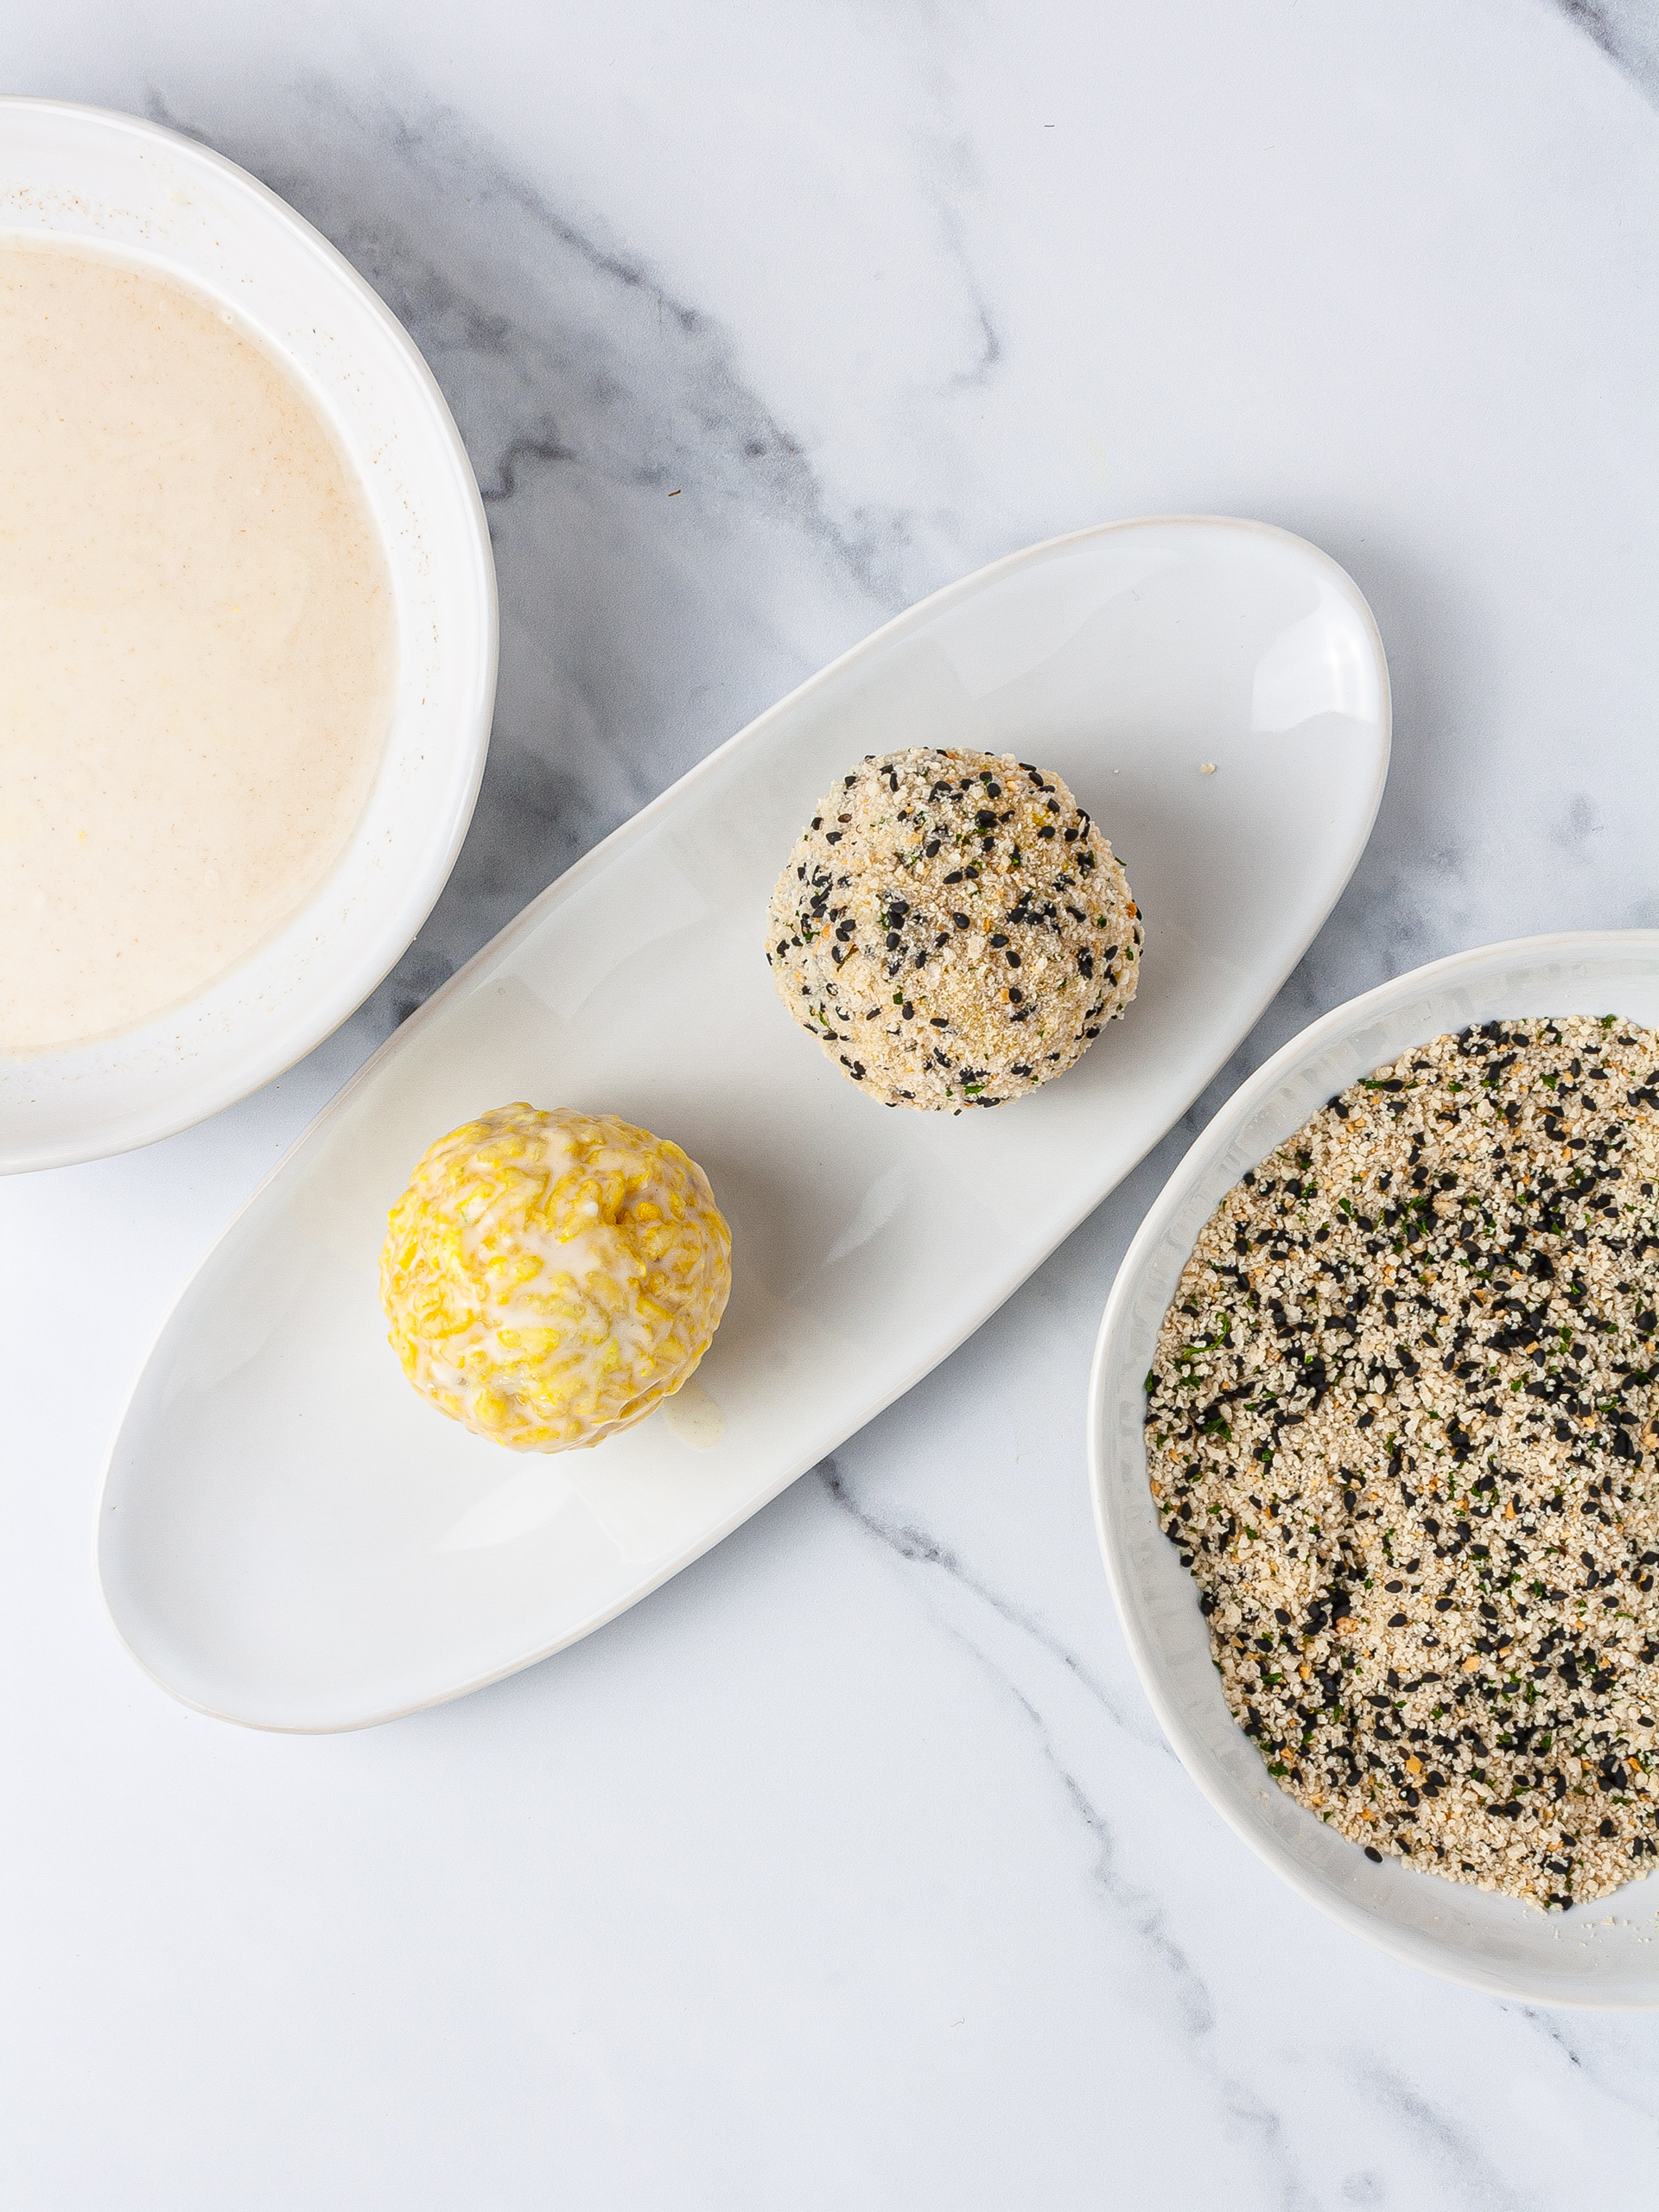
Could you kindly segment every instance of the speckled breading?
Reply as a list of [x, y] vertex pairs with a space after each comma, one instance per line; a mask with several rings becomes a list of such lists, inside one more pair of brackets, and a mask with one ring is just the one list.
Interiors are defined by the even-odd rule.
[[1548, 1906], [1595, 1899], [1659, 1866], [1655, 1723], [1659, 1717], [1659, 1461], [1655, 1429], [1659, 1286], [1659, 1038], [1611, 1016], [1519, 1020], [1437, 1039], [1344, 1092], [1230, 1193], [1202, 1233], [1162, 1329], [1148, 1385], [1147, 1459], [1160, 1518], [1198, 1585], [1226, 1700], [1283, 1788], [1366, 1849]]
[[868, 757], [823, 798], [779, 878], [769, 906], [767, 956], [780, 998], [846, 1077], [885, 1104], [928, 1110], [995, 1106], [1023, 1095], [1071, 1066], [1135, 994], [1143, 929], [1122, 867], [1060, 779], [1012, 758], [966, 750], [917, 747]]
[[674, 1144], [615, 1117], [518, 1103], [491, 1111], [429, 1147], [390, 1217], [379, 1277], [391, 1341], [411, 1383], [430, 1403], [479, 1435], [517, 1451], [550, 1452], [588, 1446], [640, 1421], [688, 1379], [711, 1341], [730, 1293], [729, 1235], [702, 1171]]

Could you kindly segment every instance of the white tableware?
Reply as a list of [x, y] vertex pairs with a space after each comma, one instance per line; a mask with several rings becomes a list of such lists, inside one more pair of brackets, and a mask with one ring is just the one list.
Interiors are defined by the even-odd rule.
[[0, 1173], [57, 1166], [128, 1149], [185, 1128], [240, 1098], [302, 1057], [366, 998], [405, 950], [448, 877], [473, 810], [486, 750], [495, 677], [497, 607], [487, 531], [474, 475], [446, 404], [414, 344], [369, 286], [319, 234], [264, 186], [212, 151], [146, 121], [91, 108], [32, 99], [0, 99], [0, 235], [74, 243], [181, 280], [220, 301], [237, 321], [282, 358], [346, 451], [378, 525], [392, 579], [400, 642], [392, 729], [365, 816], [327, 878], [274, 934], [190, 1001], [125, 1033], [73, 1049], [0, 1059]]
[[[102, 1510], [99, 1562], [111, 1616], [140, 1663], [186, 1702], [253, 1725], [316, 1731], [368, 1724], [480, 1686], [587, 1634], [709, 1548], [932, 1366], [986, 1317], [1177, 1117], [1270, 1000], [1345, 884], [1373, 820], [1389, 754], [1389, 683], [1374, 622], [1351, 581], [1313, 547], [1258, 524], [1179, 518], [1103, 526], [1014, 555], [904, 613], [773, 708], [574, 868], [404, 1027], [301, 1139], [206, 1261], [159, 1338], [114, 1448]], [[1074, 1071], [1024, 1102], [958, 1117], [882, 1109], [845, 1081], [777, 1001], [762, 948], [767, 894], [815, 801], [862, 753], [917, 742], [1004, 749], [1059, 771], [1121, 850], [1147, 924], [1141, 995]], [[613, 1111], [678, 1141], [706, 1169], [734, 1230], [734, 1295], [696, 1382], [648, 1422], [589, 1452], [521, 1459], [470, 1436], [416, 1397], [387, 1347], [375, 1280], [386, 1213], [428, 1141], [485, 1109], [514, 1099]]]
[[1103, 1320], [1090, 1380], [1090, 1457], [1098, 1535], [1117, 1607], [1150, 1700], [1178, 1753], [1211, 1802], [1264, 1860], [1320, 1910], [1404, 1961], [1506, 1998], [1541, 2004], [1632, 2008], [1659, 2006], [1659, 1876], [1650, 1876], [1607, 1899], [1557, 1916], [1387, 1859], [1379, 1866], [1277, 1788], [1224, 1701], [1193, 1582], [1161, 1533], [1148, 1491], [1143, 1435], [1144, 1386], [1163, 1315], [1200, 1230], [1224, 1194], [1334, 1094], [1414, 1045], [1491, 1020], [1544, 1014], [1610, 1013], [1659, 1028], [1659, 931], [1560, 933], [1488, 946], [1427, 964], [1335, 1009], [1287, 1044], [1231, 1097], [1187, 1154], [1145, 1219], [1117, 1274]]

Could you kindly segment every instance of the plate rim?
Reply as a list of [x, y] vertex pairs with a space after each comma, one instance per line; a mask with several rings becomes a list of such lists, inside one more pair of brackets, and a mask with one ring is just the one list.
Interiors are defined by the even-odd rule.
[[[334, 1033], [383, 982], [417, 937], [450, 879], [473, 819], [489, 753], [500, 654], [499, 592], [488, 524], [477, 478], [453, 412], [422, 349], [365, 276], [321, 231], [276, 191], [215, 148], [170, 125], [95, 104], [22, 93], [0, 95], [0, 128], [15, 113], [63, 118], [144, 144], [164, 146], [172, 158], [198, 165], [265, 206], [359, 302], [400, 353], [424, 402], [427, 427], [442, 449], [470, 529], [473, 650], [476, 663], [471, 713], [455, 720], [452, 742], [467, 766], [449, 799], [424, 887], [404, 902], [365, 967], [359, 958], [344, 980], [319, 990], [314, 1013], [294, 1033], [194, 1094], [192, 1103], [127, 1110], [109, 1119], [101, 1135], [37, 1147], [21, 1157], [0, 1128], [0, 1174], [41, 1172], [120, 1156], [200, 1125], [286, 1072]], [[332, 869], [296, 911], [296, 917], [327, 893]], [[178, 270], [181, 280], [210, 294], [215, 289], [194, 273]], [[378, 971], [363, 989], [358, 985], [371, 967]], [[257, 957], [258, 945], [242, 958]]]
[[1085, 1440], [1091, 1512], [1112, 1602], [1143, 1692], [1189, 1779], [1258, 1859], [1300, 1897], [1340, 1927], [1409, 1967], [1505, 2001], [1587, 2012], [1641, 2012], [1659, 2010], [1659, 1982], [1651, 1997], [1585, 1997], [1537, 1988], [1464, 1961], [1427, 1936], [1412, 1937], [1352, 1904], [1322, 1880], [1302, 1872], [1247, 1824], [1235, 1793], [1219, 1787], [1193, 1751], [1191, 1732], [1143, 1630], [1127, 1562], [1117, 1544], [1107, 1507], [1105, 1363], [1147, 1261], [1212, 1154], [1237, 1135], [1287, 1071], [1318, 1048], [1359, 1026], [1406, 984], [1429, 989], [1475, 963], [1506, 958], [1532, 963], [1592, 948], [1647, 953], [1659, 969], [1659, 929], [1557, 931], [1478, 945], [1424, 963], [1342, 1002], [1294, 1035], [1229, 1096], [1195, 1138], [1148, 1208], [1116, 1269], [1102, 1314], [1086, 1385]]
[[[1224, 1043], [1192, 1096], [1197, 1096], [1271, 1002], [1340, 899], [1369, 841], [1386, 783], [1391, 750], [1392, 704], [1386, 654], [1374, 614], [1357, 584], [1325, 550], [1278, 525], [1237, 517], [1158, 514], [1090, 524], [1020, 547], [946, 584], [885, 620], [817, 670], [712, 750], [546, 886], [391, 1033], [313, 1116], [224, 1224], [181, 1287], [146, 1346], [105, 1463], [95, 1526], [99, 1588], [104, 1609], [119, 1640], [144, 1673], [178, 1702], [210, 1717], [273, 1733], [331, 1736], [376, 1726], [468, 1696], [550, 1658], [607, 1625], [716, 1547], [801, 1477], [816, 1460], [793, 1464], [772, 1485], [652, 1575], [550, 1643], [448, 1689], [348, 1720], [323, 1723], [254, 1719], [192, 1698], [157, 1673], [128, 1641], [115, 1611], [104, 1573], [103, 1533], [110, 1516], [110, 1496], [130, 1422], [163, 1336], [219, 1249], [295, 1157], [378, 1073], [382, 1063], [466, 988], [484, 963], [509, 950], [536, 928], [550, 906], [574, 894], [619, 849], [638, 837], [683, 794], [739, 749], [758, 741], [771, 723], [894, 636], [1013, 572], [1068, 548], [1128, 532], [1166, 528], [1234, 531], [1288, 546], [1331, 578], [1361, 621], [1371, 647], [1377, 681], [1376, 751], [1370, 789], [1357, 813], [1346, 867], [1313, 929], [1278, 971], [1265, 976], [1255, 1002], [1236, 1037]], [[859, 1428], [911, 1389], [978, 1330], [1078, 1224], [1076, 1219], [995, 1298], [978, 1305], [959, 1333], [858, 1421]], [[1186, 1109], [1185, 1105], [1147, 1142], [1110, 1188], [1116, 1188]], [[1109, 1189], [1091, 1198], [1089, 1211], [1109, 1195]]]

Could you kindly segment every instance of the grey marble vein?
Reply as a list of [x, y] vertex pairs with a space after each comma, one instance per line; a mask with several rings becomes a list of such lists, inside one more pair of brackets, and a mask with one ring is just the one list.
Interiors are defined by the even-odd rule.
[[1143, 1707], [1123, 1706], [1079, 1656], [1040, 1620], [993, 1588], [949, 1548], [912, 1522], [886, 1519], [859, 1501], [833, 1455], [812, 1471], [830, 1503], [900, 1560], [938, 1570], [1052, 1658], [1059, 1662], [1117, 1727], [1140, 1744], [1173, 1759], [1167, 1742]]
[[1137, 1993], [1142, 2011], [1166, 2014], [1179, 2032], [1181, 2060], [1195, 2069], [1236, 2130], [1252, 2139], [1281, 2212], [1319, 2212], [1317, 2198], [1307, 2184], [1281, 2114], [1223, 2062], [1217, 2046], [1217, 2006], [1205, 1978], [1172, 1929], [1169, 1906], [1150, 1887], [1132, 1878], [1122, 1868], [1120, 1845], [1105, 1814], [1062, 1756], [1043, 1712], [970, 1637], [954, 1627], [950, 1632], [976, 1659], [1027, 1721], [1045, 1764], [1093, 1848], [1089, 1885], [1150, 1971], [1150, 1980]]
[[1165, 1990], [1172, 1992], [1182, 2032], [1191, 2039], [1213, 2032], [1217, 2019], [1214, 2000], [1200, 1973], [1169, 1930], [1166, 1908], [1151, 1891], [1127, 1879], [1118, 1866], [1118, 1850], [1114, 1834], [1101, 1810], [1060, 1759], [1039, 1711], [1020, 1693], [1006, 1683], [1039, 1736], [1041, 1751], [1077, 1819], [1087, 1831], [1096, 1852], [1090, 1878], [1117, 1913], [1128, 1920], [1138, 1942], [1152, 1955]]
[[1427, 2158], [1446, 2186], [1446, 2200], [1471, 2212], [1542, 2212], [1547, 2201], [1535, 2190], [1516, 2191], [1495, 2171], [1476, 2134], [1390, 2067], [1364, 2063], [1357, 2069], [1355, 2079], [1370, 2099], [1393, 2119]]
[[[671, 291], [642, 261], [559, 212], [457, 114], [418, 96], [414, 110], [385, 99], [365, 105], [325, 78], [309, 78], [294, 88], [303, 131], [240, 123], [230, 141], [175, 114], [159, 89], [147, 103], [154, 118], [231, 154], [321, 228], [370, 280], [416, 339], [462, 417], [487, 504], [513, 497], [523, 461], [581, 464], [609, 483], [655, 489], [685, 474], [785, 515], [872, 594], [894, 600], [895, 581], [883, 556], [903, 536], [898, 519], [868, 514], [856, 532], [834, 517], [803, 447], [740, 375], [729, 333]], [[543, 429], [517, 432], [493, 451], [511, 401], [490, 411], [479, 388], [478, 364], [499, 361], [512, 377], [519, 409], [540, 416]], [[641, 315], [684, 349], [656, 391], [646, 386], [626, 335]], [[563, 257], [597, 282], [579, 322], [556, 264]], [[556, 424], [567, 410], [573, 424], [566, 444]]]
[[1629, 2018], [1612, 2020], [1585, 2013], [1560, 2013], [1535, 2007], [1515, 2007], [1516, 2011], [1599, 2095], [1641, 2117], [1648, 2125], [1652, 2154], [1659, 2164], [1659, 2020]]
[[1596, 44], [1653, 99], [1659, 104], [1659, 6], [1655, 0], [1554, 0], [1563, 15]]

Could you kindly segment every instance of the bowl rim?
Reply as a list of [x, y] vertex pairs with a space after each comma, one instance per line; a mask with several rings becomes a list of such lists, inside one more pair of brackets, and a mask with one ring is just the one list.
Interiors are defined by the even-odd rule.
[[1408, 1932], [1368, 1911], [1274, 1848], [1245, 1818], [1233, 1790], [1216, 1780], [1206, 1761], [1194, 1755], [1196, 1741], [1179, 1702], [1170, 1690], [1134, 1595], [1129, 1564], [1117, 1541], [1107, 1504], [1106, 1366], [1116, 1333], [1128, 1321], [1130, 1301], [1149, 1258], [1201, 1175], [1289, 1074], [1325, 1046], [1396, 1006], [1403, 991], [1428, 992], [1475, 967], [1507, 961], [1527, 964], [1578, 958], [1594, 951], [1645, 954], [1659, 964], [1659, 929], [1568, 931], [1499, 940], [1440, 957], [1395, 976], [1335, 1007], [1290, 1038], [1226, 1098], [1178, 1162], [1141, 1222], [1114, 1276], [1097, 1332], [1088, 1378], [1085, 1422], [1088, 1478], [1096, 1537], [1119, 1623], [1147, 1700], [1189, 1778], [1258, 1859], [1325, 1916], [1408, 1966], [1507, 2001], [1586, 2011], [1637, 2012], [1659, 2009], [1659, 1983], [1650, 1996], [1566, 1994], [1487, 1971], [1433, 1936]]
[[[426, 846], [385, 919], [341, 958], [304, 995], [310, 1013], [283, 1024], [264, 1049], [251, 1048], [215, 1076], [195, 1077], [184, 1063], [180, 1086], [163, 1101], [114, 1109], [92, 1129], [54, 1141], [0, 1136], [0, 1174], [76, 1165], [129, 1152], [195, 1126], [251, 1095], [306, 1057], [351, 1017], [397, 964], [430, 914], [453, 872], [472, 821], [488, 755], [499, 656], [499, 599], [489, 526], [474, 468], [448, 401], [414, 339], [359, 270], [317, 228], [275, 191], [217, 149], [173, 128], [123, 111], [30, 94], [0, 94], [0, 129], [11, 116], [38, 115], [128, 139], [137, 148], [164, 149], [170, 160], [213, 176], [223, 188], [258, 202], [364, 313], [402, 359], [420, 404], [405, 417], [410, 434], [429, 441], [454, 488], [455, 512], [464, 523], [470, 586], [464, 609], [467, 654], [474, 663], [467, 709], [454, 716], [446, 735], [453, 763], [447, 789], [435, 794]], [[173, 270], [181, 283], [238, 306], [210, 277], [174, 261], [163, 248], [116, 245], [111, 248]], [[337, 880], [338, 861], [281, 925], [285, 930], [326, 899]], [[268, 334], [264, 339], [310, 397], [310, 378]], [[264, 939], [206, 986], [211, 989], [261, 953]], [[94, 1047], [143, 1033], [147, 1023], [88, 1042]], [[199, 994], [150, 1019], [181, 1015]], [[20, 235], [25, 227], [0, 219], [0, 235]]]

